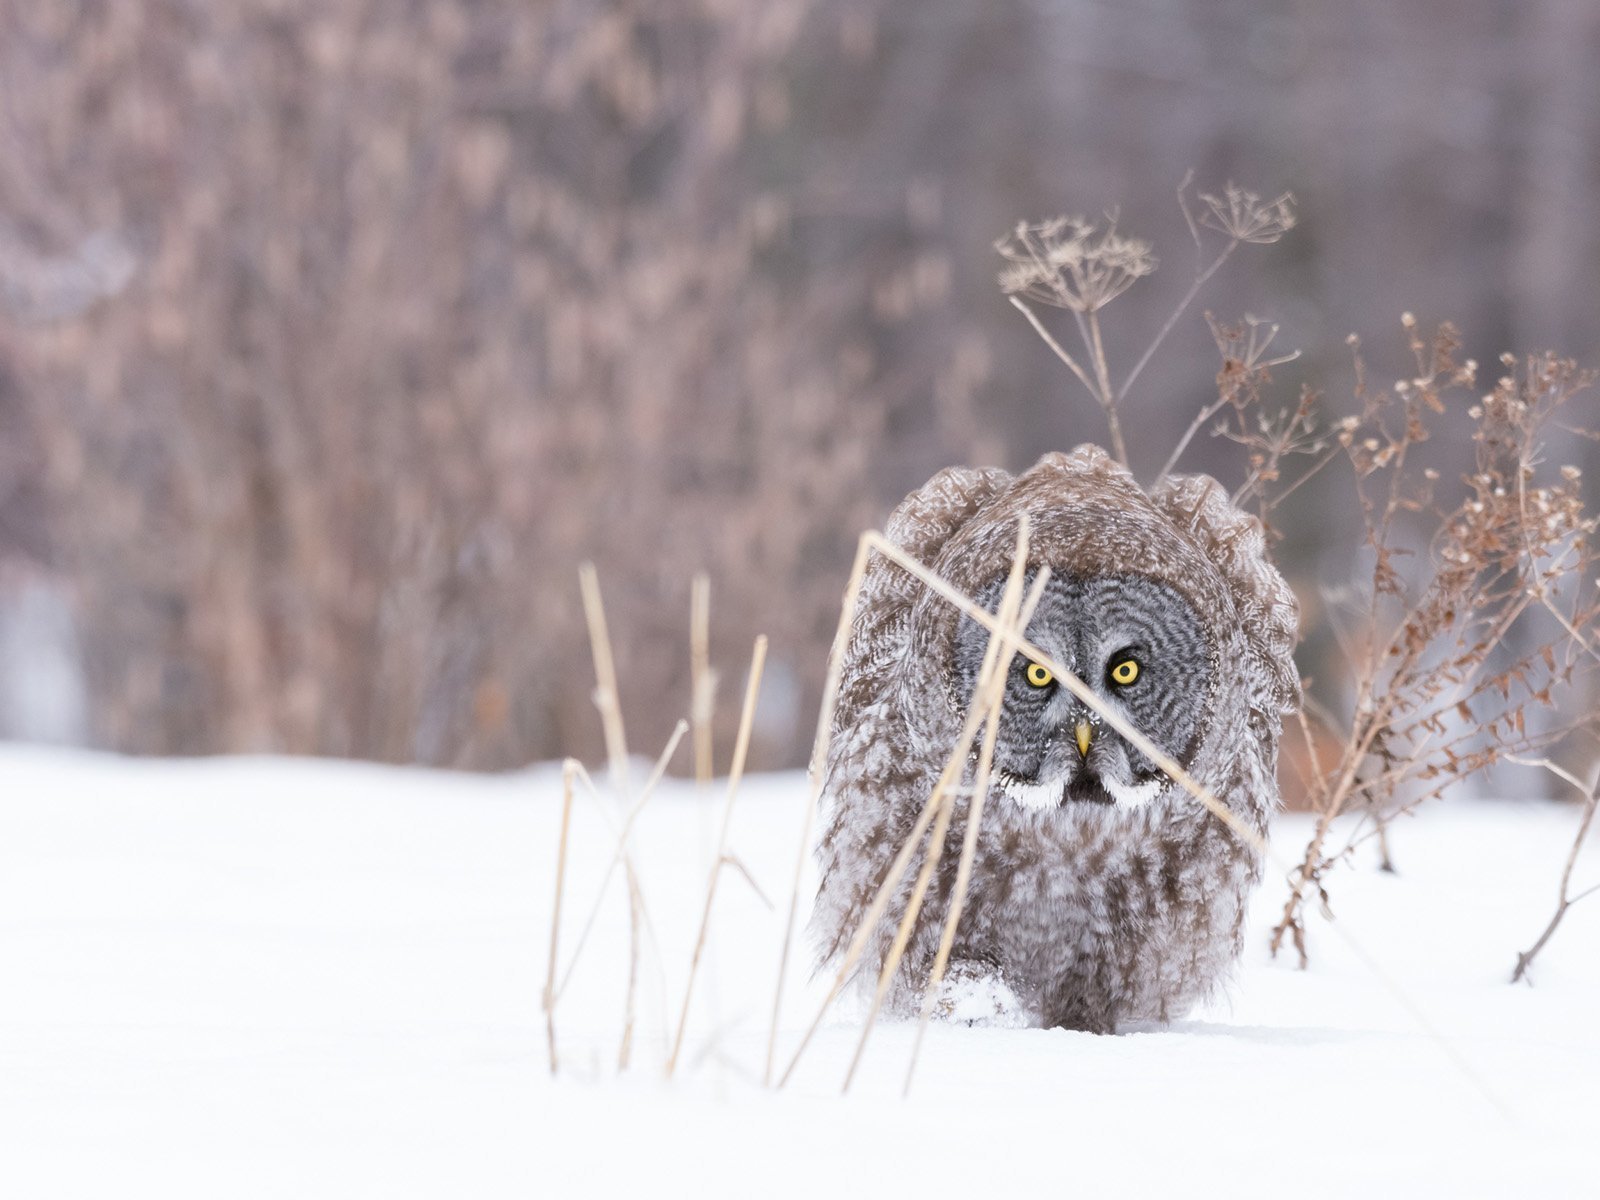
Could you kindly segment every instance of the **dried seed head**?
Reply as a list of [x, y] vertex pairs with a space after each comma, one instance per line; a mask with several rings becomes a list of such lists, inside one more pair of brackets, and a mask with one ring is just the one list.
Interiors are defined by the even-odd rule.
[[1148, 242], [1118, 234], [1113, 218], [1104, 230], [1079, 217], [1060, 217], [1036, 224], [1020, 223], [1011, 234], [996, 241], [995, 248], [1007, 262], [999, 277], [1001, 288], [1007, 295], [1024, 296], [1038, 302], [1083, 313], [1097, 312], [1142, 277], [1151, 274], [1158, 265]]
[[1267, 202], [1259, 196], [1230, 182], [1225, 187], [1223, 197], [1201, 193], [1199, 198], [1210, 210], [1200, 217], [1200, 223], [1224, 233], [1235, 241], [1263, 244], [1274, 243], [1296, 224], [1293, 195], [1287, 192]]

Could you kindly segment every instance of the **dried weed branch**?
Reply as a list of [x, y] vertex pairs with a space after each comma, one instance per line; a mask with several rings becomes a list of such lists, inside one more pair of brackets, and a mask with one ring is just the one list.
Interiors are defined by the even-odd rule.
[[1600, 889], [1600, 884], [1594, 885], [1575, 895], [1570, 894], [1571, 880], [1578, 856], [1590, 830], [1600, 798], [1600, 772], [1593, 783], [1586, 785], [1574, 775], [1548, 759], [1530, 760], [1507, 756], [1510, 761], [1543, 768], [1573, 786], [1583, 798], [1583, 814], [1562, 871], [1556, 909], [1547, 925], [1530, 948], [1519, 953], [1511, 979], [1513, 983], [1528, 977], [1528, 970], [1534, 959], [1553, 935], [1568, 911], [1575, 903]]
[[[1357, 349], [1357, 396], [1362, 412], [1334, 426], [1335, 443], [1352, 468], [1371, 573], [1339, 634], [1353, 677], [1352, 715], [1333, 730], [1341, 748], [1337, 761], [1307, 781], [1318, 822], [1300, 863], [1290, 874], [1290, 892], [1270, 943], [1275, 952], [1289, 941], [1306, 963], [1304, 907], [1313, 896], [1327, 906], [1326, 874], [1366, 840], [1382, 837], [1387, 821], [1505, 759], [1540, 755], [1595, 719], [1566, 715], [1557, 700], [1593, 682], [1600, 599], [1595, 592], [1596, 558], [1590, 542], [1598, 522], [1584, 508], [1577, 468], [1547, 469], [1543, 459], [1544, 434], [1558, 415], [1595, 377], [1550, 354], [1501, 360], [1506, 370], [1489, 393], [1473, 398], [1476, 363], [1458, 358], [1459, 337], [1448, 323], [1425, 339], [1408, 313], [1403, 322], [1417, 373], [1385, 390], [1371, 390]], [[1246, 488], [1267, 512], [1285, 493], [1279, 465], [1290, 454], [1309, 450], [1319, 471], [1327, 455], [1305, 401], [1293, 414], [1238, 437], [1251, 451], [1252, 475]], [[1415, 466], [1415, 450], [1430, 437], [1430, 421], [1455, 413], [1471, 421], [1477, 459], [1453, 503], [1440, 500], [1440, 472]], [[1334, 819], [1352, 809], [1363, 814], [1340, 845], [1329, 845]]]
[[[1240, 245], [1275, 243], [1295, 225], [1294, 200], [1287, 192], [1269, 201], [1229, 182], [1222, 197], [1201, 193], [1199, 199], [1204, 208], [1197, 222], [1186, 194], [1193, 173], [1186, 175], [1177, 190], [1179, 206], [1198, 247], [1203, 248], [1201, 228], [1222, 234], [1226, 240], [1209, 263], [1198, 268], [1195, 279], [1120, 384], [1114, 384], [1104, 345], [1099, 312], [1158, 266], [1149, 242], [1119, 234], [1115, 214], [1109, 214], [1103, 226], [1079, 217], [1058, 217], [1038, 223], [1021, 222], [994, 246], [1005, 262], [999, 276], [1000, 287], [1044, 341], [1092, 395], [1106, 419], [1111, 452], [1124, 466], [1129, 463], [1119, 407], [1152, 358], [1208, 281]], [[1088, 369], [1058, 342], [1028, 302], [1071, 310], [1080, 335]]]

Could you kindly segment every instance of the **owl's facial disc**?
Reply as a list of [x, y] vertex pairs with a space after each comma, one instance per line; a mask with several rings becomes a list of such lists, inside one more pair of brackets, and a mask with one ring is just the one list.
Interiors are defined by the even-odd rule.
[[[1029, 640], [1083, 680], [1103, 703], [1136, 727], [1164, 753], [1186, 765], [1197, 742], [1213, 673], [1210, 643], [1191, 605], [1173, 588], [1148, 577], [1131, 575], [1085, 577], [1059, 576], [1050, 580], [1026, 632]], [[995, 753], [995, 776], [1001, 793], [1030, 810], [1054, 810], [1073, 803], [1132, 809], [1151, 803], [1170, 786], [1166, 776], [1094, 711], [1065, 689], [1046, 667], [1018, 655], [1011, 666]], [[959, 705], [970, 699], [987, 640], [987, 631], [964, 617], [958, 630], [951, 678]], [[997, 580], [977, 598], [993, 611], [1003, 582]]]

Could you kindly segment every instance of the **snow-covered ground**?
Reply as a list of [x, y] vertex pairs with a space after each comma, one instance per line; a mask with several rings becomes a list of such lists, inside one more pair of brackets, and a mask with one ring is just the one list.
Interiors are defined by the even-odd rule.
[[[781, 1094], [759, 1086], [785, 904], [805, 795], [799, 775], [755, 777], [740, 791], [732, 846], [780, 909], [772, 913], [738, 874], [723, 874], [679, 1079], [664, 1083], [660, 1069], [704, 900], [705, 865], [723, 795], [672, 783], [647, 808], [636, 831], [641, 884], [661, 953], [645, 956], [633, 1070], [616, 1074], [629, 922], [619, 876], [556, 1017], [563, 1071], [551, 1078], [540, 1009], [553, 889], [561, 778], [553, 767], [493, 778], [294, 760], [151, 762], [0, 747], [0, 1197], [60, 1197], [795, 1195], [1155, 1195], [1600, 1196], [1600, 896], [1577, 906], [1534, 968], [1534, 987], [1506, 983], [1515, 956], [1543, 927], [1577, 815], [1571, 808], [1442, 803], [1393, 831], [1398, 876], [1354, 868], [1332, 880], [1337, 921], [1443, 1037], [1430, 1037], [1360, 955], [1315, 918], [1310, 971], [1267, 958], [1263, 939], [1283, 896], [1276, 878], [1260, 891], [1246, 960], [1228, 997], [1172, 1027], [1111, 1036], [935, 1026], [925, 1044], [910, 1099], [899, 1096], [913, 1030], [881, 1026], [848, 1097], [838, 1095], [857, 1029], [845, 1014], [826, 1026]], [[612, 845], [587, 801], [575, 813], [562, 947], [570, 952]], [[785, 1000], [781, 1055], [790, 1054], [818, 999], [801, 969]], [[1282, 817], [1273, 836], [1286, 856], [1304, 842], [1305, 818]], [[1578, 882], [1600, 877], [1591, 849]]]

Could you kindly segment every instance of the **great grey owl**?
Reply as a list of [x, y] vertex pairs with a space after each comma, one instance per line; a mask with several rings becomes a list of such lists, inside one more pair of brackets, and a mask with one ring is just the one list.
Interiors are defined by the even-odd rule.
[[[1298, 615], [1295, 597], [1266, 557], [1262, 528], [1209, 477], [1172, 477], [1148, 493], [1096, 446], [1049, 455], [1020, 477], [997, 469], [944, 470], [900, 503], [885, 530], [889, 539], [993, 611], [1014, 555], [1020, 513], [1030, 520], [1029, 575], [1048, 565], [1051, 576], [1026, 631], [1029, 639], [1073, 672], [1261, 835], [1279, 799], [1275, 773], [1281, 718], [1299, 702], [1299, 681], [1292, 657]], [[1247, 894], [1261, 876], [1260, 855], [1054, 680], [1047, 669], [1018, 654], [1007, 679], [989, 796], [981, 818], [974, 868], [947, 978], [992, 981], [1005, 1001], [994, 1015], [1007, 1022], [1107, 1032], [1128, 1021], [1175, 1019], [1223, 980], [1240, 950]], [[887, 559], [873, 557], [846, 652], [824, 782], [819, 891], [810, 927], [824, 966], [843, 955], [955, 744], [985, 649], [987, 631]], [[934, 958], [956, 873], [969, 802], [962, 797], [888, 1001], [891, 1011], [915, 1012]], [[919, 850], [872, 937], [856, 980], [875, 983], [923, 856]]]

